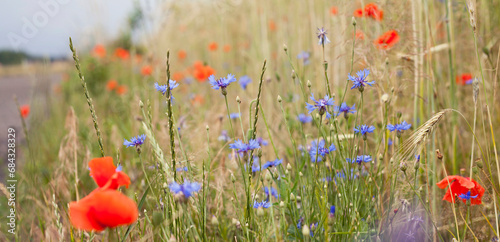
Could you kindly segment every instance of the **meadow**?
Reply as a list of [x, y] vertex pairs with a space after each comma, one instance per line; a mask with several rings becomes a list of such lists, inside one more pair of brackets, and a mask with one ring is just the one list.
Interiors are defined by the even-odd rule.
[[[499, 99], [496, 94], [500, 56], [500, 0], [479, 0], [351, 1], [221, 0], [217, 1], [168, 1], [160, 6], [165, 13], [164, 21], [148, 29], [148, 15], [130, 24], [130, 31], [144, 30], [142, 41], [131, 41], [132, 36], [107, 43], [95, 42], [89, 50], [77, 39], [68, 39], [68, 53], [72, 54], [74, 67], [67, 70], [63, 81], [53, 87], [48, 109], [40, 103], [19, 104], [22, 127], [16, 134], [24, 138], [17, 173], [16, 232], [11, 234], [6, 221], [0, 225], [0, 240], [42, 241], [499, 241], [500, 164], [496, 143], [500, 135]], [[9, 194], [6, 184], [1, 184], [0, 207], [7, 207]]]

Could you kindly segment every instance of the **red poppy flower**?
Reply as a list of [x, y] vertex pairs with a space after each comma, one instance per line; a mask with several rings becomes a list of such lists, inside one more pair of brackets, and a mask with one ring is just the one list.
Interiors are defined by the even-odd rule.
[[175, 80], [180, 81], [184, 79], [184, 74], [181, 72], [175, 72], [174, 74], [173, 72], [172, 78], [173, 76], [173, 80]]
[[356, 9], [354, 12], [354, 16], [357, 17], [363, 17], [363, 9], [359, 8], [361, 9]]
[[126, 49], [120, 48], [116, 48], [115, 51], [115, 56], [123, 60], [127, 60], [128, 59], [130, 55], [128, 51]]
[[84, 198], [77, 202], [71, 202], [69, 206], [69, 211], [71, 223], [76, 228], [89, 231], [101, 231], [108, 227], [111, 228], [123, 225], [128, 225], [134, 223], [138, 217], [138, 211], [136, 203], [132, 200], [118, 191], [109, 189], [97, 189]]
[[150, 76], [152, 74], [153, 70], [151, 66], [149, 65], [145, 65], [147, 66], [143, 66], [141, 70], [141, 74], [144, 76]]
[[207, 80], [209, 76], [215, 74], [215, 70], [213, 69], [209, 66], [204, 66], [201, 62], [197, 61], [194, 65], [194, 69], [193, 74], [196, 79], [200, 82], [203, 82]]
[[182, 50], [179, 50], [177, 54], [178, 54], [178, 58], [181, 60], [185, 59], [187, 55], [186, 51]]
[[[440, 189], [448, 189], [443, 199], [451, 203], [455, 202], [455, 198], [470, 191], [470, 196], [476, 197], [471, 199], [471, 204], [480, 204], [482, 203], [481, 199], [484, 194], [485, 189], [473, 179], [456, 175], [452, 176], [448, 176], [436, 184]], [[466, 204], [466, 199], [459, 198]], [[451, 187], [447, 188], [449, 183]]]
[[20, 111], [22, 118], [26, 119], [29, 114], [30, 110], [30, 106], [28, 105], [23, 105], [20, 107]]
[[456, 83], [460, 85], [464, 85], [471, 84], [473, 80], [473, 77], [471, 73], [463, 73], [463, 74], [459, 76], [457, 74], [456, 79]]
[[355, 38], [359, 40], [363, 40], [364, 38], [364, 33], [360, 30], [356, 30]]
[[368, 17], [370, 17], [378, 21], [381, 21], [383, 18], [383, 12], [377, 5], [373, 3], [368, 3], [370, 4], [365, 5], [364, 11], [364, 15]]
[[108, 189], [116, 189], [120, 186], [124, 185], [128, 188], [130, 182], [130, 178], [126, 174], [121, 171], [117, 171], [117, 167], [113, 163], [112, 157], [104, 157], [92, 159], [89, 163], [90, 175], [94, 180], [99, 187], [104, 187], [106, 184]]
[[224, 52], [228, 53], [226, 52], [229, 52], [231, 50], [231, 46], [227, 44], [226, 45], [225, 44], [223, 48]]
[[116, 93], [120, 95], [121, 95], [125, 94], [128, 90], [127, 86], [123, 85], [119, 86], [116, 89]]
[[382, 35], [376, 40], [374, 42], [378, 49], [385, 49], [387, 50], [391, 48], [397, 43], [398, 43], [400, 38], [399, 37], [398, 33], [394, 30], [389, 30], [391, 31], [388, 31]]
[[277, 29], [276, 23], [272, 20], [269, 20], [269, 30], [274, 31]]
[[93, 49], [93, 55], [97, 57], [102, 58], [106, 56], [106, 50], [104, 46], [99, 44], [97, 44]]
[[210, 51], [216, 51], [218, 48], [218, 44], [215, 42], [211, 42], [208, 47]]
[[109, 91], [111, 91], [115, 89], [116, 87], [117, 89], [118, 83], [116, 80], [109, 80], [106, 85], [106, 89]]
[[336, 6], [332, 6], [330, 9], [330, 14], [333, 15], [337, 15], [338, 11], [338, 8]]

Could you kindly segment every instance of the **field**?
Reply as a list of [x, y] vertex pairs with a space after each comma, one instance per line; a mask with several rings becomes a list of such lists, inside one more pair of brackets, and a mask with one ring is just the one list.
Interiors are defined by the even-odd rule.
[[[497, 144], [500, 123], [498, 90], [500, 53], [500, 0], [478, 0], [350, 1], [219, 0], [215, 1], [167, 1], [159, 6], [164, 15], [161, 22], [154, 22], [138, 8], [130, 22], [128, 35], [108, 43], [95, 42], [90, 49], [82, 47], [82, 40], [68, 38], [68, 51], [73, 58], [60, 83], [54, 84], [47, 102], [18, 103], [20, 129], [7, 132], [17, 134], [16, 182], [7, 180], [14, 157], [7, 154], [3, 163], [5, 177], [0, 186], [2, 219], [0, 240], [33, 241], [454, 241], [499, 241], [500, 169]], [[11, 184], [15, 184], [15, 204], [11, 203]], [[140, 40], [130, 37], [142, 32]]]

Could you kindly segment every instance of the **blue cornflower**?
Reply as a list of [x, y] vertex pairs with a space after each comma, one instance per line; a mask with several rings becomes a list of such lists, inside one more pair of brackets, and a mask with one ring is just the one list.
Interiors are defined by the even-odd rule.
[[265, 194], [266, 194], [267, 198], [266, 201], [269, 201], [269, 198], [270, 194], [276, 198], [279, 198], [279, 195], [277, 189], [273, 188], [275, 187], [270, 187], [270, 190], [268, 187], [264, 187], [263, 189]]
[[338, 116], [342, 113], [344, 113], [344, 117], [347, 118], [347, 115], [350, 113], [354, 113], [356, 112], [355, 108], [355, 104], [354, 103], [352, 107], [350, 107], [345, 103], [347, 102], [343, 102], [340, 106], [335, 106], [334, 111], [336, 116]]
[[249, 76], [245, 75], [246, 76], [242, 76], [239, 80], [239, 83], [241, 87], [245, 90], [246, 90], [247, 85], [252, 82], [252, 80]]
[[330, 215], [332, 218], [335, 214], [335, 207], [333, 204], [330, 208], [329, 216]]
[[283, 159], [282, 161], [282, 159], [277, 159], [273, 161], [269, 161], [265, 163], [262, 167], [262, 169], [266, 169], [271, 167], [275, 167], [281, 164], [282, 164]]
[[266, 146], [268, 145], [268, 141], [267, 141], [260, 137], [259, 137], [256, 139], [259, 145], [262, 146]]
[[175, 170], [179, 171], [177, 172], [188, 171], [188, 168], [186, 167], [180, 167]]
[[231, 113], [230, 115], [230, 119], [235, 119], [240, 117], [240, 114], [238, 113]]
[[[163, 94], [161, 95], [166, 95], [167, 91], [167, 85], [159, 85], [156, 81], [155, 86], [155, 88]], [[169, 85], [170, 91], [171, 91], [179, 85], [176, 81], [172, 80], [169, 80]]]
[[[319, 146], [316, 141], [312, 141], [311, 146], [309, 153], [310, 157], [312, 162], [320, 162], [322, 159], [324, 157], [331, 152], [336, 150], [336, 149], [333, 143], [329, 148], [325, 147], [325, 142], [323, 139], [319, 141]], [[314, 160], [317, 159], [316, 161]]]
[[372, 160], [371, 156], [367, 155], [359, 155], [361, 156], [357, 156], [357, 158], [352, 160], [350, 158], [346, 158], [347, 162], [352, 163], [357, 162], [355, 163], [361, 164], [363, 162], [368, 162], [372, 161]]
[[123, 145], [127, 146], [128, 147], [137, 147], [141, 146], [144, 142], [145, 138], [146, 140], [146, 135], [144, 134], [140, 135], [136, 136], [138, 137], [132, 137], [129, 141], [125, 139]]
[[229, 74], [228, 75], [226, 78], [223, 77], [216, 80], [214, 75], [212, 75], [209, 77], [209, 81], [212, 86], [212, 88], [217, 90], [222, 89], [224, 95], [224, 92], [227, 86], [231, 83], [236, 81], [235, 75]]
[[[117, 172], [119, 172], [123, 170], [123, 169], [122, 165], [119, 164], [117, 168], [114, 170]], [[90, 168], [89, 169], [90, 171]]]
[[318, 31], [317, 36], [319, 40], [318, 44], [320, 45], [324, 45], [325, 44], [330, 43], [330, 41], [327, 37], [327, 35], [326, 37], [327, 31], [323, 28], [318, 28]]
[[182, 192], [182, 193], [186, 199], [187, 198], [191, 197], [194, 192], [198, 192], [200, 190], [201, 186], [199, 183], [195, 182], [193, 182], [185, 181], [184, 184], [179, 184], [175, 182], [170, 183], [169, 186], [170, 190], [175, 194]]
[[392, 124], [388, 124], [387, 127], [388, 130], [392, 132], [392, 131], [396, 131], [399, 136], [402, 132], [411, 128], [411, 124], [409, 124], [405, 121], [402, 121], [402, 123], [393, 125]]
[[376, 129], [375, 128], [374, 126], [362, 125], [354, 128], [354, 132], [356, 133], [360, 133], [363, 137], [364, 140], [366, 140], [368, 132], [369, 133], [374, 133], [372, 132]]
[[300, 52], [297, 56], [297, 58], [302, 60], [304, 65], [308, 65], [310, 62], [310, 53], [306, 51], [304, 51]]
[[418, 163], [420, 160], [420, 155], [415, 155], [415, 157]]
[[458, 197], [461, 199], [470, 200], [472, 198], [477, 198], [478, 195], [476, 194], [475, 196], [471, 196], [471, 192], [469, 191], [465, 194], [460, 194]]
[[312, 93], [310, 98], [314, 103], [315, 104], [306, 103], [306, 108], [309, 112], [309, 114], [315, 110], [318, 109], [319, 114], [322, 115], [326, 112], [326, 118], [328, 118], [329, 119], [331, 115], [329, 113], [327, 110], [328, 105], [329, 106], [333, 106], [334, 104], [334, 100], [327, 95], [325, 95], [325, 97], [323, 99], [315, 100], [314, 95]]
[[252, 167], [251, 168], [253, 173], [254, 173], [261, 170], [260, 163], [259, 165], [259, 160], [258, 156], [254, 156], [253, 161]]
[[270, 204], [272, 203], [265, 201], [260, 202], [254, 201], [254, 205], [253, 207], [257, 209], [258, 208], [262, 207], [263, 208], [268, 208], [272, 205]]
[[304, 221], [304, 218], [302, 217], [300, 218], [299, 219], [297, 223], [297, 228], [300, 229], [302, 228], [302, 225]]
[[313, 237], [314, 237], [314, 229], [315, 231], [318, 226], [318, 222], [315, 223], [311, 223], [310, 226], [310, 236]]
[[255, 149], [260, 148], [260, 146], [257, 140], [252, 139], [251, 141], [250, 139], [248, 144], [238, 139], [238, 140], [228, 146], [232, 149], [236, 149], [238, 150], [237, 152], [241, 154], [243, 154], [251, 150]]
[[353, 83], [353, 87], [352, 85], [351, 89], [358, 88], [360, 92], [363, 92], [365, 86], [367, 85], [371, 86], [376, 83], [373, 81], [370, 82], [366, 81], [367, 77], [368, 76], [370, 72], [368, 69], [364, 69], [357, 72], [357, 76], [355, 77], [354, 77], [349, 74], [348, 75], [348, 79], [352, 81]]
[[312, 119], [314, 119], [310, 116], [302, 113], [298, 115], [297, 118], [300, 122], [304, 124], [307, 123], [312, 122]]
[[220, 141], [228, 142], [230, 139], [230, 138], [227, 131], [226, 130], [223, 130], [222, 129], [221, 134], [218, 138], [219, 142]]

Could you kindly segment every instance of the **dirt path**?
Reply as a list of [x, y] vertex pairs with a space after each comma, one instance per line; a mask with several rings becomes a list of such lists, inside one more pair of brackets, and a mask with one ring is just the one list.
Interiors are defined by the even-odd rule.
[[[16, 95], [20, 105], [29, 104], [33, 102], [39, 102], [45, 100], [48, 94], [53, 90], [52, 86], [61, 81], [61, 74], [41, 74], [39, 75], [24, 75], [0, 76], [0, 159], [2, 166], [0, 169], [0, 180], [3, 181], [3, 175], [5, 174], [7, 153], [7, 129], [13, 127], [16, 131], [16, 145], [17, 147], [25, 145], [21, 121], [13, 96]], [[16, 149], [17, 161], [22, 160], [22, 154], [19, 153], [20, 149]]]

